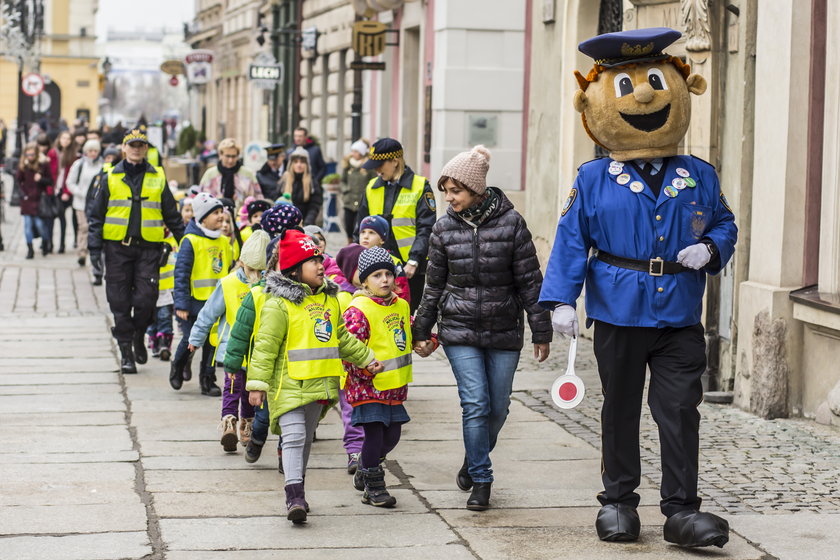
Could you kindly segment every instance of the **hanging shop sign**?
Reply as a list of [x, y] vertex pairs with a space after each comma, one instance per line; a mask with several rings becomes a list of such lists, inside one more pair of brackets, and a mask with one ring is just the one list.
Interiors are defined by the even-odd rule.
[[383, 53], [387, 44], [387, 25], [381, 22], [375, 21], [358, 21], [353, 26], [353, 32], [352, 39], [353, 49], [359, 57], [368, 57], [377, 56]]
[[273, 89], [278, 84], [282, 83], [284, 78], [284, 67], [282, 63], [278, 64], [270, 53], [261, 53], [255, 57], [254, 61], [249, 67], [249, 79], [253, 81], [253, 85], [260, 89]]
[[208, 83], [212, 77], [212, 72], [213, 52], [209, 50], [196, 50], [187, 54], [184, 59], [186, 70], [186, 75], [188, 83], [192, 85], [199, 85]]

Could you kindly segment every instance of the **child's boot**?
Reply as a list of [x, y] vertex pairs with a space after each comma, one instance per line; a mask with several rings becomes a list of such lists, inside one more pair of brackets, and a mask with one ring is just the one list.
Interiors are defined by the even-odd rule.
[[151, 356], [157, 358], [160, 354], [160, 340], [158, 334], [149, 334], [149, 341], [148, 346], [151, 351]]
[[32, 243], [28, 243], [27, 246], [27, 253], [25, 258], [28, 259], [33, 259], [34, 257], [34, 251]]
[[300, 524], [305, 522], [307, 517], [307, 509], [305, 499], [304, 487], [303, 483], [293, 483], [285, 486], [287, 511], [287, 519], [291, 521], [295, 524]]
[[245, 456], [246, 462], [251, 463], [255, 463], [260, 457], [265, 442], [261, 443], [257, 442], [252, 438], [248, 443], [246, 447]]
[[379, 507], [392, 507], [396, 505], [396, 499], [388, 493], [384, 479], [384, 471], [380, 465], [376, 467], [368, 469], [361, 468], [364, 484], [364, 494], [361, 502]]
[[242, 418], [239, 425], [240, 439], [241, 442], [244, 447], [247, 447], [250, 441], [252, 433], [253, 425], [253, 418]]
[[230, 453], [235, 453], [237, 449], [237, 445], [238, 441], [236, 428], [237, 420], [235, 416], [229, 414], [224, 416], [222, 419], [221, 426], [223, 433], [220, 442], [223, 447], [225, 452]]
[[[169, 361], [171, 357], [171, 347], [173, 335], [165, 333], [157, 333], [157, 336], [159, 344], [159, 358], [163, 361]], [[187, 379], [184, 374], [184, 379]]]
[[221, 396], [221, 390], [216, 383], [215, 367], [210, 366], [208, 367], [202, 367], [199, 379], [201, 391], [201, 394], [213, 397], [217, 397]]

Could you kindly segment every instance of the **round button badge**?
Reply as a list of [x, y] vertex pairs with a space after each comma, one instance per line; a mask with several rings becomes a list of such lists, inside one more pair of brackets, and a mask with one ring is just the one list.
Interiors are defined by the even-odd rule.
[[679, 190], [674, 187], [670, 185], [665, 187], [664, 191], [665, 195], [671, 198], [675, 198], [679, 193]]
[[617, 184], [624, 185], [631, 181], [630, 180], [631, 178], [629, 174], [625, 173], [619, 175], [616, 180], [619, 183]]
[[681, 177], [685, 178], [690, 176], [690, 175], [689, 171], [684, 168], [679, 167], [677, 168], [676, 169], [676, 173]]
[[634, 181], [630, 183], [630, 190], [635, 193], [640, 193], [644, 191], [644, 185], [642, 182], [638, 181]]
[[692, 188], [696, 187], [696, 182], [693, 178], [689, 177], [688, 176], [685, 180], [686, 184], [687, 187]]

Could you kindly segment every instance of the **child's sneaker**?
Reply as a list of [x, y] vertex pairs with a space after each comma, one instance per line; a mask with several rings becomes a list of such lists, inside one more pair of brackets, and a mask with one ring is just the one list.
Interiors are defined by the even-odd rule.
[[348, 455], [347, 474], [355, 474], [358, 468], [359, 462], [360, 453], [350, 453]]
[[235, 453], [237, 449], [237, 445], [238, 441], [236, 428], [237, 418], [232, 415], [227, 415], [222, 418], [220, 427], [223, 431], [220, 442], [223, 447], [225, 452], [230, 453]]
[[253, 426], [253, 418], [241, 418], [239, 426], [240, 441], [243, 446], [247, 447], [251, 439], [252, 432]]
[[362, 503], [369, 504], [378, 507], [383, 507], [390, 508], [396, 505], [396, 498], [390, 495], [386, 487], [384, 479], [384, 471], [380, 465], [375, 468], [369, 469], [358, 469], [362, 472], [364, 481], [364, 494], [362, 499]]
[[364, 483], [363, 474], [363, 470], [360, 466], [354, 474], [353, 479], [353, 485], [356, 490], [360, 491], [364, 491], [365, 488]]
[[160, 352], [159, 343], [160, 341], [158, 335], [149, 335], [148, 347], [151, 351], [152, 357], [159, 357]]
[[246, 446], [245, 457], [246, 462], [250, 463], [254, 463], [260, 458], [261, 454], [264, 444], [260, 444], [251, 439]]

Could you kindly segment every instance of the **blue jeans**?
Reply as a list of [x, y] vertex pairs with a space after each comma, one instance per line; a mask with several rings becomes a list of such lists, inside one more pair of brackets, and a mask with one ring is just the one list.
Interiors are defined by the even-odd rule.
[[[264, 402], [260, 407], [255, 407], [255, 412], [251, 439], [256, 444], [264, 445], [268, 437], [270, 417], [268, 403]], [[282, 436], [278, 441], [278, 449], [281, 449], [282, 440]]]
[[489, 455], [495, 446], [498, 435], [507, 418], [514, 375], [520, 358], [520, 352], [463, 346], [443, 346], [456, 379], [462, 410], [463, 435], [470, 476], [474, 482], [493, 482], [493, 475]]
[[37, 216], [23, 215], [24, 223], [24, 231], [26, 242], [29, 246], [33, 243], [36, 227], [40, 236], [44, 236], [44, 226], [41, 218]]
[[160, 333], [172, 335], [173, 333], [172, 319], [174, 314], [174, 305], [168, 305], [156, 307], [155, 317], [153, 321], [147, 329], [146, 334], [153, 337]]

